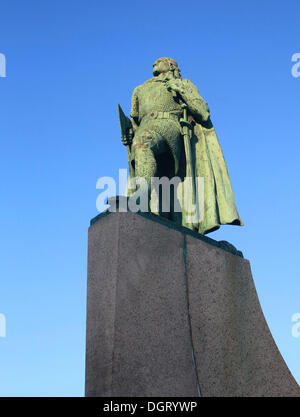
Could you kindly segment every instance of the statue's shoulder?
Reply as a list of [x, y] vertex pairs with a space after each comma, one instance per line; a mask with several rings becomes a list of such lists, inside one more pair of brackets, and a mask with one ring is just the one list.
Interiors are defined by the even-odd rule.
[[157, 77], [153, 77], [151, 78], [148, 80], [147, 80], [142, 84], [137, 87], [141, 87], [140, 88], [142, 91], [143, 87], [147, 87], [150, 84], [152, 84], [158, 80], [154, 79]]
[[193, 84], [191, 80], [187, 79], [182, 79], [182, 82], [186, 84]]
[[150, 78], [152, 79], [147, 80], [142, 84], [141, 84], [136, 87], [135, 88], [133, 94], [135, 94], [142, 93], [143, 89], [144, 89], [144, 87], [153, 82], [154, 82], [153, 78]]
[[142, 87], [148, 85], [157, 81], [157, 79], [156, 79], [157, 77], [153, 77], [149, 79], [144, 82], [141, 86]]
[[184, 79], [183, 82], [186, 90], [190, 95], [196, 99], [200, 99], [204, 101], [204, 100], [201, 96], [197, 87], [192, 81], [188, 79]]
[[196, 85], [190, 80], [188, 79], [183, 79], [182, 81], [185, 86], [192, 89], [197, 89]]

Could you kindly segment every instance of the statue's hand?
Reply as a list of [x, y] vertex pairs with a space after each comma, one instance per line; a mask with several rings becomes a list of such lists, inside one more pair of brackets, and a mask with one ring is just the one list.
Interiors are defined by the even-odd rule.
[[131, 144], [133, 139], [133, 131], [134, 130], [130, 129], [126, 131], [126, 135], [121, 138], [123, 145], [127, 146]]
[[184, 88], [182, 81], [178, 79], [168, 79], [165, 83], [166, 88], [170, 91], [174, 91], [180, 94], [183, 92]]

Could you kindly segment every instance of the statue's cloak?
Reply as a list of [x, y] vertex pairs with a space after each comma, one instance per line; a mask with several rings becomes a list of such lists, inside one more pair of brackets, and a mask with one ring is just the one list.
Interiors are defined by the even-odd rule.
[[[198, 212], [196, 219], [189, 215], [193, 211], [191, 208], [192, 201], [191, 194], [191, 181], [186, 180], [186, 162], [184, 152], [184, 146], [179, 170], [180, 176], [183, 180], [177, 189], [176, 195], [182, 211], [175, 221], [181, 223], [182, 226], [187, 227], [202, 234], [206, 234], [218, 229], [221, 224], [243, 225], [235, 204], [232, 188], [223, 154], [214, 128], [210, 122], [208, 128], [194, 122], [194, 131], [191, 139], [192, 163], [195, 180], [200, 185], [196, 188]], [[157, 197], [154, 191], [152, 191], [150, 208], [153, 213], [158, 214], [156, 209], [157, 205]], [[130, 187], [130, 177], [129, 179], [126, 193], [129, 197], [135, 190]], [[184, 197], [185, 192], [188, 196], [188, 205]], [[200, 180], [196, 180], [197, 176]]]
[[[224, 158], [214, 127], [210, 122], [210, 127], [206, 128], [200, 124], [195, 124], [194, 129], [194, 134], [191, 140], [192, 153], [194, 172], [195, 177], [201, 178], [197, 191], [199, 214], [200, 221], [192, 224], [188, 222], [183, 203], [182, 206], [182, 225], [195, 230], [202, 234], [208, 233], [218, 229], [221, 224], [244, 225], [238, 213], [234, 200], [232, 188]], [[178, 194], [179, 201], [182, 194], [182, 190], [178, 190]]]

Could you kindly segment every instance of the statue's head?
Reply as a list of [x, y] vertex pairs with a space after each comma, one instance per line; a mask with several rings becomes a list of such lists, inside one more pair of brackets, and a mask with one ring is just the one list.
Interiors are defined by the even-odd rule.
[[156, 60], [153, 65], [153, 76], [157, 76], [161, 74], [171, 72], [173, 73], [175, 78], [181, 78], [180, 73], [177, 62], [174, 59], [165, 57], [161, 57]]

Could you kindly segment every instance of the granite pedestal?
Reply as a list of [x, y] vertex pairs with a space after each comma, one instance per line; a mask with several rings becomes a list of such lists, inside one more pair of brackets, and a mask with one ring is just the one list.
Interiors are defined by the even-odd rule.
[[148, 397], [227, 396], [300, 396], [299, 387], [290, 372], [276, 346], [263, 315], [252, 278], [249, 262], [231, 246], [194, 233], [153, 215], [129, 213], [105, 213], [94, 219], [89, 230], [88, 261], [86, 366], [86, 396], [144, 396]]

